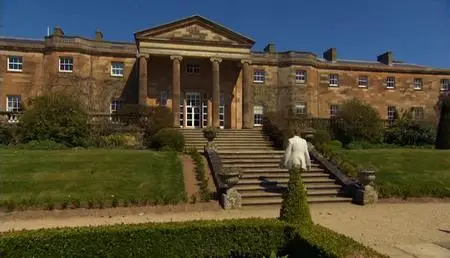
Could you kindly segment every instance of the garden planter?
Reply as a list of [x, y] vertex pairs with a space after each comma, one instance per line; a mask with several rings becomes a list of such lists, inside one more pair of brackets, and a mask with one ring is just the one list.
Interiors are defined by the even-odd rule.
[[360, 171], [358, 175], [358, 181], [364, 186], [370, 185], [376, 178], [375, 174], [375, 170], [371, 169], [364, 169]]
[[227, 186], [228, 190], [229, 189], [236, 185], [238, 182], [241, 176], [241, 169], [239, 168], [224, 168], [223, 172], [219, 173], [219, 175], [222, 180]]
[[208, 142], [212, 142], [215, 139], [217, 135], [217, 129], [213, 127], [208, 127], [203, 130], [203, 134], [204, 138], [206, 138]]

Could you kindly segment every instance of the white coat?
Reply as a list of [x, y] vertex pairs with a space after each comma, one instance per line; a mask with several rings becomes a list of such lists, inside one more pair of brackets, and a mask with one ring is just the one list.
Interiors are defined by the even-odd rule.
[[308, 145], [306, 140], [298, 136], [295, 136], [291, 138], [290, 137], [288, 145], [285, 151], [284, 160], [284, 167], [290, 169], [294, 166], [299, 166], [305, 170], [309, 169], [311, 166], [311, 162], [309, 153], [308, 149]]

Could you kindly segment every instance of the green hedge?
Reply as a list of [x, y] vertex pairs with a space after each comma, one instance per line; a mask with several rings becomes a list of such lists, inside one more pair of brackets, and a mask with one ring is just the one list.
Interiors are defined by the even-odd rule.
[[205, 164], [204, 159], [200, 153], [198, 152], [196, 148], [191, 148], [188, 152], [195, 164], [196, 180], [197, 180], [200, 192], [200, 197], [202, 201], [210, 201], [211, 199], [211, 193], [209, 192], [208, 183], [208, 178], [206, 174], [205, 168]]
[[7, 257], [186, 257], [258, 257], [268, 256], [271, 252], [276, 250], [279, 255], [289, 254], [289, 257], [357, 257], [383, 257], [372, 250], [361, 245], [349, 238], [319, 226], [314, 226], [298, 229], [290, 225], [277, 220], [247, 219], [245, 220], [211, 221], [198, 221], [178, 223], [145, 224], [133, 225], [121, 225], [64, 229], [51, 229], [4, 233], [0, 239], [0, 246]]

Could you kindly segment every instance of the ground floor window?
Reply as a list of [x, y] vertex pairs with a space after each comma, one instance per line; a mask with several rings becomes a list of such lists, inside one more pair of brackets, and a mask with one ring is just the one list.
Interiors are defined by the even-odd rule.
[[167, 106], [168, 95], [168, 91], [164, 89], [162, 91], [161, 89], [160, 102], [160, 106]]
[[424, 108], [422, 107], [414, 107], [412, 108], [413, 118], [416, 120], [424, 120]]
[[339, 106], [337, 105], [330, 105], [330, 118], [334, 118], [337, 117], [337, 116], [339, 112]]
[[387, 116], [388, 118], [389, 124], [393, 124], [395, 120], [397, 117], [397, 108], [394, 106], [388, 106], [387, 112]]
[[262, 126], [263, 122], [263, 111], [264, 111], [262, 106], [254, 106], [254, 126]]
[[294, 108], [294, 115], [297, 116], [302, 116], [306, 114], [306, 104], [302, 103], [298, 104], [296, 104]]
[[12, 112], [16, 112], [20, 111], [21, 107], [21, 97], [19, 96], [7, 96], [7, 107], [6, 111]]

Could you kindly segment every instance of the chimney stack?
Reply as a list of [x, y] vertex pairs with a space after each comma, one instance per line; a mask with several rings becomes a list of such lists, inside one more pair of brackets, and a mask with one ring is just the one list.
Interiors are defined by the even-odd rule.
[[393, 60], [393, 56], [392, 52], [386, 52], [382, 54], [377, 57], [377, 61], [386, 65], [392, 65]]
[[64, 35], [64, 33], [61, 27], [57, 26], [59, 27], [55, 27], [54, 30], [54, 35], [56, 36], [63, 37]]
[[336, 48], [331, 48], [329, 49], [323, 53], [323, 58], [327, 60], [327, 61], [334, 62], [336, 61], [337, 56], [337, 52]]
[[276, 53], [276, 48], [274, 43], [270, 43], [264, 48], [264, 52], [272, 53]]
[[103, 41], [103, 33], [99, 30], [97, 30], [96, 33], [96, 41]]

